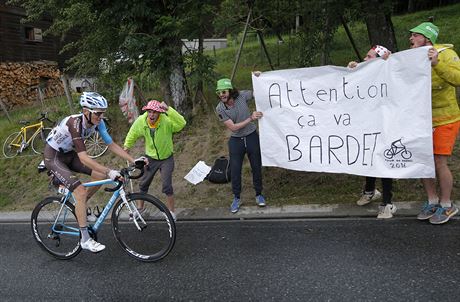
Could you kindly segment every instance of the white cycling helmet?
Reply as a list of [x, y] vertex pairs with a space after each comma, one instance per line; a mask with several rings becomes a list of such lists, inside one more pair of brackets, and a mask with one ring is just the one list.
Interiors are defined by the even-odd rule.
[[95, 92], [83, 92], [83, 93], [80, 97], [80, 105], [83, 107], [90, 109], [107, 109], [108, 105], [108, 103], [106, 99], [101, 95]]

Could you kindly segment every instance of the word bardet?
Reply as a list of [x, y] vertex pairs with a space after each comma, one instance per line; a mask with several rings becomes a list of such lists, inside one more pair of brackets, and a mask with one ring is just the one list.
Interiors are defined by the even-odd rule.
[[332, 162], [341, 164], [352, 165], [372, 166], [378, 138], [381, 132], [363, 133], [361, 140], [351, 135], [347, 135], [343, 137], [336, 135], [331, 135], [324, 137], [317, 135], [301, 138], [296, 135], [290, 134], [285, 136], [286, 140], [287, 158], [288, 162], [298, 161], [308, 156], [308, 162], [319, 164], [331, 164]]

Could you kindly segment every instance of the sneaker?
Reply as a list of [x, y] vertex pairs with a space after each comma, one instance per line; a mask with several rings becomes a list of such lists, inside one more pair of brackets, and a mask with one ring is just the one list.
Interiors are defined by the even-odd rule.
[[172, 217], [175, 223], [177, 221], [177, 217], [175, 213], [171, 211], [170, 212]]
[[438, 207], [436, 211], [429, 220], [431, 224], [442, 224], [447, 222], [453, 216], [458, 213], [458, 208], [454, 205], [450, 206], [452, 207], [445, 207], [447, 208], [442, 207]]
[[232, 213], [234, 213], [238, 212], [239, 208], [241, 204], [240, 198], [237, 198], [235, 196], [231, 205], [231, 208], [230, 209]]
[[92, 210], [89, 208], [87, 208], [87, 221], [90, 222], [94, 222], [98, 219], [97, 218], [94, 214]]
[[380, 198], [381, 197], [381, 193], [376, 189], [372, 192], [363, 192], [363, 193], [360, 199], [356, 202], [358, 204], [356, 205], [362, 206], [367, 204], [374, 200], [376, 200]]
[[392, 218], [397, 209], [396, 206], [390, 203], [391, 204], [381, 205], [379, 207], [379, 211], [377, 217], [379, 219], [387, 219]]
[[435, 213], [440, 206], [439, 204], [429, 204], [429, 202], [425, 202], [425, 204], [423, 205], [421, 210], [417, 217], [418, 220], [426, 220], [431, 218]]
[[93, 214], [89, 215], [87, 215], [87, 221], [90, 222], [95, 222], [97, 221], [97, 217]]
[[263, 207], [266, 206], [266, 202], [264, 196], [262, 195], [257, 195], [255, 199], [256, 199], [256, 203], [259, 207]]
[[90, 252], [96, 253], [101, 251], [105, 249], [105, 245], [103, 245], [95, 241], [95, 240], [91, 238], [84, 242], [80, 242], [80, 245], [82, 249], [92, 251]]

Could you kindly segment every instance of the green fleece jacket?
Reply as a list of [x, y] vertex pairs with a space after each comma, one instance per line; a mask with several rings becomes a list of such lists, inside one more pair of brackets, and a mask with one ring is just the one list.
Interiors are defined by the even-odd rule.
[[159, 160], [163, 160], [169, 158], [173, 153], [173, 134], [182, 130], [186, 124], [185, 118], [176, 111], [170, 105], [166, 113], [161, 114], [159, 124], [152, 135], [147, 120], [148, 113], [146, 112], [136, 119], [130, 129], [125, 139], [124, 146], [125, 148], [130, 149], [136, 142], [140, 138], [144, 138], [145, 148], [145, 154], [154, 159]]
[[439, 51], [438, 60], [438, 64], [432, 68], [432, 113], [433, 127], [452, 123], [460, 120], [460, 112], [456, 97], [456, 92], [455, 87], [460, 85], [460, 61], [456, 52], [452, 49], [454, 45], [450, 44], [435, 44], [434, 47]]

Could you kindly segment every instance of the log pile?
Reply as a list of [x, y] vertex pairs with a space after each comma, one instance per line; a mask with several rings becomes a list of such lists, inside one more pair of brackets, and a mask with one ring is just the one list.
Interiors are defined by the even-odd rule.
[[59, 96], [64, 94], [64, 90], [63, 85], [60, 79], [61, 73], [56, 62], [46, 61], [35, 61], [33, 62], [0, 62], [0, 99], [10, 108], [20, 105], [28, 104], [35, 102], [39, 99], [38, 89], [40, 88], [44, 98]]

